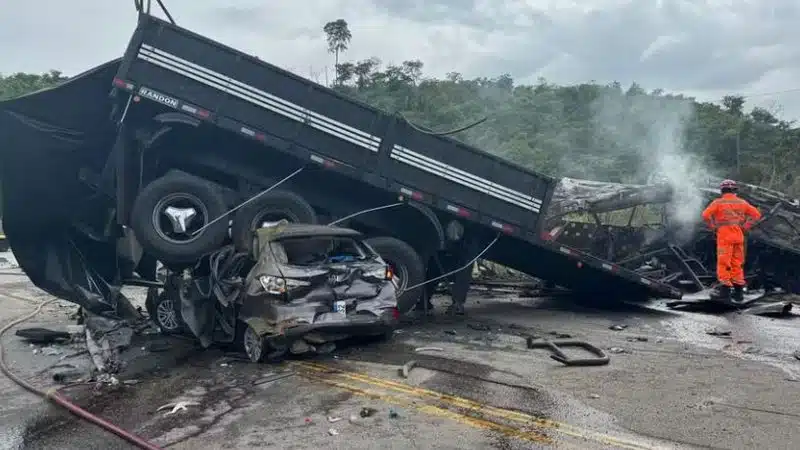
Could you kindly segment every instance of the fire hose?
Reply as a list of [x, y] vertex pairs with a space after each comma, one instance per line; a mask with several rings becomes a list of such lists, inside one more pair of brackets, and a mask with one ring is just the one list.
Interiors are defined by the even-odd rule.
[[[0, 331], [0, 370], [12, 381], [29, 392], [53, 403], [67, 410], [78, 417], [118, 436], [128, 442], [144, 450], [162, 450], [160, 447], [89, 412], [75, 404], [62, 394], [58, 388], [53, 388], [46, 391], [38, 388], [13, 373], [8, 366], [5, 360], [5, 347], [2, 342], [2, 338], [11, 328], [29, 320], [35, 316], [46, 306], [57, 300], [53, 299], [40, 303], [37, 308], [30, 313], [14, 320], [4, 326]], [[0, 294], [12, 298], [16, 298], [4, 294]]]

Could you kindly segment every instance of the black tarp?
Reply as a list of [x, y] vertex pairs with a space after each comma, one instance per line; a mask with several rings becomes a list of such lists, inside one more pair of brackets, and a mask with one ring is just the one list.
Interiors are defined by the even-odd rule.
[[35, 285], [53, 295], [76, 303], [95, 313], [102, 313], [113, 309], [114, 290], [107, 285], [114, 275], [113, 265], [108, 261], [116, 261], [114, 240], [104, 241], [90, 238], [86, 233], [77, 231], [74, 225], [92, 202], [110, 202], [80, 179], [81, 168], [101, 171], [110, 152], [114, 128], [111, 117], [113, 103], [109, 96], [113, 78], [118, 69], [120, 60], [114, 60], [72, 78], [61, 85], [0, 103], [0, 155], [2, 167], [2, 202], [3, 224], [8, 241], [20, 266]]

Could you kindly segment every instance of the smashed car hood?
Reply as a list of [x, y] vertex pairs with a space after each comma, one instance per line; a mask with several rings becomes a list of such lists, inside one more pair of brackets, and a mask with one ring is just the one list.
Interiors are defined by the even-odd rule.
[[109, 98], [112, 80], [118, 68], [119, 60], [115, 60], [79, 75], [56, 87], [0, 103], [0, 135], [2, 139], [2, 201], [4, 229], [11, 248], [21, 267], [35, 285], [53, 295], [78, 304], [95, 313], [106, 313], [114, 309], [118, 292], [107, 283], [113, 279], [114, 243], [90, 238], [75, 226], [76, 219], [95, 193], [81, 178], [82, 168], [100, 172], [110, 150], [109, 139], [113, 139], [114, 127], [110, 121], [111, 105]]

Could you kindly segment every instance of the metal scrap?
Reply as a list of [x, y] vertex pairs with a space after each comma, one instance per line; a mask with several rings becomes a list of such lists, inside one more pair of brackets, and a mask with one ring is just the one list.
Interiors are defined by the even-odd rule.
[[415, 360], [411, 360], [406, 363], [400, 368], [398, 370], [400, 376], [404, 378], [408, 378], [410, 371], [419, 363]]
[[[548, 340], [538, 341], [529, 337], [526, 341], [527, 349], [535, 349], [539, 348], [551, 350], [551, 358], [567, 366], [592, 366], [605, 365], [610, 362], [609, 356], [601, 349], [587, 342], [578, 340]], [[593, 354], [595, 357], [585, 358], [574, 358], [567, 355], [562, 351], [561, 347], [579, 347], [584, 349]]]
[[188, 401], [180, 401], [178, 402], [170, 403], [160, 406], [155, 412], [159, 412], [166, 409], [173, 408], [164, 415], [171, 415], [176, 413], [179, 411], [187, 411], [187, 406], [200, 406], [200, 404], [196, 402]]
[[776, 302], [752, 306], [742, 311], [742, 312], [755, 315], [769, 315], [784, 316], [789, 314], [793, 308], [793, 304], [790, 302], [783, 301], [779, 302]]
[[435, 351], [444, 351], [443, 348], [439, 347], [434, 347], [430, 346], [428, 347], [421, 347], [415, 348], [415, 352]]
[[42, 344], [49, 344], [68, 341], [73, 337], [67, 332], [34, 327], [35, 328], [30, 328], [20, 329], [15, 332], [16, 336], [20, 337], [31, 343]]

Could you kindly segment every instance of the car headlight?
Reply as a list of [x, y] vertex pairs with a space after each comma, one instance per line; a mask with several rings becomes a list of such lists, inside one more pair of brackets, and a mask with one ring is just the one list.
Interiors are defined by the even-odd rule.
[[387, 280], [393, 280], [393, 273], [391, 267], [387, 266], [385, 268], [377, 269], [365, 272], [363, 276], [371, 278]]
[[308, 281], [292, 279], [288, 279], [281, 277], [263, 275], [259, 277], [259, 281], [262, 287], [268, 294], [277, 295], [285, 294], [294, 288], [310, 286]]

